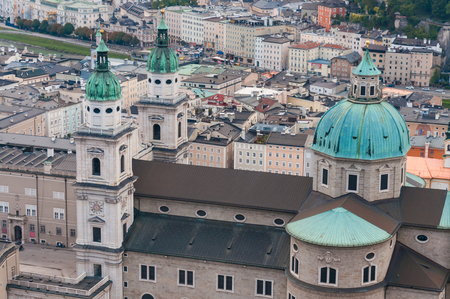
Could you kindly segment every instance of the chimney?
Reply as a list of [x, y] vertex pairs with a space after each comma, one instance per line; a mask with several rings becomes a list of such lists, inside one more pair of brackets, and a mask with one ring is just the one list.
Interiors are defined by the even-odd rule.
[[69, 139], [71, 144], [75, 143], [74, 142], [74, 138], [72, 137]]
[[54, 149], [52, 148], [48, 148], [47, 151], [47, 157], [49, 158], [54, 156]]
[[52, 162], [48, 161], [46, 161], [42, 164], [44, 164], [44, 173], [49, 174], [50, 174], [50, 173], [52, 169]]
[[54, 143], [56, 139], [56, 137], [54, 136], [52, 136], [51, 139], [52, 142]]
[[428, 158], [429, 150], [430, 142], [426, 142], [425, 145], [425, 158]]
[[431, 131], [427, 131], [427, 137], [430, 137], [431, 135]]
[[237, 110], [240, 114], [242, 111], [242, 105], [238, 105], [240, 106], [237, 106]]

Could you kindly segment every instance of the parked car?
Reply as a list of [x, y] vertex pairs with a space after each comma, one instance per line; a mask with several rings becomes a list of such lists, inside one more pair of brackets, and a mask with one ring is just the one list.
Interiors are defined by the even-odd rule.
[[413, 86], [407, 86], [406, 89], [411, 90], [415, 89], [414, 88]]
[[443, 92], [445, 90], [441, 89], [437, 89], [436, 92]]
[[430, 88], [426, 87], [421, 89], [424, 91], [430, 91]]
[[388, 84], [387, 87], [394, 87], [394, 84]]

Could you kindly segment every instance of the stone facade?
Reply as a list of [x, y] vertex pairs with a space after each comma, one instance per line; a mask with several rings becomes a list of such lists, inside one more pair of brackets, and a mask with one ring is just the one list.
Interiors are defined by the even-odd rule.
[[316, 290], [303, 287], [288, 279], [287, 290], [288, 294], [295, 296], [295, 298], [304, 299], [312, 299], [335, 298], [341, 298], [364, 299], [386, 299], [385, 294], [385, 290], [383, 287], [370, 291], [365, 292], [349, 293], [345, 293], [321, 292]]
[[[124, 289], [124, 297], [131, 299], [140, 298], [145, 294], [150, 294], [155, 298], [193, 298], [204, 299], [215, 298], [219, 299], [230, 298], [255, 298], [256, 294], [256, 279], [268, 280], [273, 282], [273, 298], [286, 298], [286, 279], [284, 270], [271, 269], [229, 264], [217, 262], [167, 256], [134, 252], [127, 251], [123, 266], [127, 267], [127, 272], [123, 273], [124, 282], [127, 282], [128, 287]], [[226, 292], [217, 290], [217, 274], [225, 275], [229, 275], [233, 277], [233, 292]], [[178, 269], [188, 270], [194, 272], [194, 283], [193, 287], [187, 286], [180, 286], [178, 283]], [[140, 280], [140, 265], [155, 266], [155, 274], [156, 282]]]
[[[319, 152], [315, 150], [314, 157], [314, 177], [313, 190], [326, 194], [334, 198], [352, 192], [347, 189], [347, 178], [349, 174], [354, 174], [358, 175], [357, 189], [356, 193], [360, 196], [369, 201], [373, 201], [399, 197], [401, 188], [406, 183], [406, 157], [401, 157], [371, 161], [351, 159], [334, 158]], [[388, 189], [384, 191], [380, 191], [380, 179], [382, 174], [388, 174]], [[322, 177], [323, 169], [328, 169], [328, 185], [322, 184]], [[341, 182], [339, 185], [331, 182]]]
[[445, 290], [439, 293], [437, 292], [429, 292], [420, 290], [400, 288], [398, 287], [389, 287], [386, 289], [385, 298], [388, 299], [420, 299], [424, 298], [431, 299], [440, 299], [447, 298], [449, 297], [445, 297]]

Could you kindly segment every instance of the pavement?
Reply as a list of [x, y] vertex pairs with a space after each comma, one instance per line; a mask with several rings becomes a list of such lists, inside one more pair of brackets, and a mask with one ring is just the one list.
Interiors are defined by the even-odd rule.
[[76, 257], [75, 252], [70, 248], [58, 248], [54, 246], [38, 244], [26, 243], [23, 246], [24, 250], [19, 252], [20, 271], [26, 272], [37, 273], [47, 275], [75, 278], [77, 277], [76, 268]]

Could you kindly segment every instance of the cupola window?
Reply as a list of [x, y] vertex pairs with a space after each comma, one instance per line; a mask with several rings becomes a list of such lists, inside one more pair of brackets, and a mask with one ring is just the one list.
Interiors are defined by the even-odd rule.
[[361, 85], [360, 88], [360, 94], [361, 96], [365, 96], [366, 94], [366, 86]]
[[381, 174], [380, 179], [380, 191], [384, 191], [388, 190], [389, 184], [389, 174]]
[[120, 163], [121, 173], [125, 172], [125, 159], [123, 154], [121, 157]]
[[242, 214], [236, 214], [234, 217], [236, 221], [241, 222], [245, 221], [246, 219], [246, 217]]
[[166, 79], [166, 84], [169, 85], [172, 83], [172, 80], [168, 79], [167, 81]]
[[164, 213], [168, 213], [170, 209], [168, 208], [170, 207], [164, 206], [160, 206], [159, 209], [160, 212]]
[[107, 114], [113, 113], [111, 112], [113, 111], [112, 108], [107, 108], [106, 111]]
[[292, 256], [291, 261], [291, 269], [292, 273], [296, 274], [297, 276], [299, 273], [299, 260], [294, 256]]
[[324, 168], [322, 170], [322, 185], [327, 186], [328, 186], [328, 169]]
[[100, 113], [100, 109], [99, 108], [95, 108], [93, 111], [95, 112], [93, 113], [99, 114]]
[[370, 95], [373, 96], [375, 95], [375, 86], [370, 86]]
[[161, 82], [158, 78], [156, 81], [155, 79], [155, 84], [158, 84], [158, 86]]
[[120, 110], [120, 106], [117, 106], [116, 109], [117, 112], [121, 111]]
[[92, 163], [92, 175], [99, 176], [101, 175], [101, 167], [100, 160], [97, 158], [93, 158]]
[[354, 174], [349, 174], [348, 177], [347, 192], [357, 192], [358, 190], [358, 175]]
[[156, 124], [153, 127], [153, 140], [161, 140], [161, 130], [160, 125]]
[[179, 122], [178, 125], [178, 138], [182, 137], [181, 136], [181, 122]]
[[328, 267], [324, 267], [320, 268], [319, 279], [319, 284], [324, 284], [337, 286], [338, 272], [336, 269], [332, 268], [327, 266]]
[[363, 269], [363, 278], [362, 283], [364, 284], [374, 282], [376, 281], [376, 267], [375, 265], [371, 265], [364, 268]]
[[203, 218], [207, 216], [207, 213], [203, 210], [197, 210], [196, 213], [197, 216], [201, 218]]

